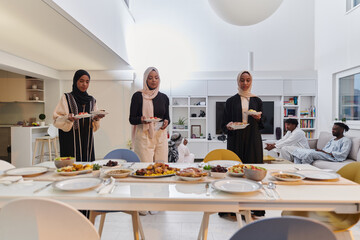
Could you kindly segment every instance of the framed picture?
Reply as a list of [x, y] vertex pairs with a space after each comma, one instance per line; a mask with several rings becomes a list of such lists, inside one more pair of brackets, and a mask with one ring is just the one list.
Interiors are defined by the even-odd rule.
[[191, 136], [195, 136], [196, 138], [200, 138], [201, 132], [201, 125], [192, 125], [191, 128]]

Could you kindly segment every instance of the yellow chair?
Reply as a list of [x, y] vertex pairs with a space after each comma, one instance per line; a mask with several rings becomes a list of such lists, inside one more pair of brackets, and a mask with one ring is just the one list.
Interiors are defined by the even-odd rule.
[[[332, 211], [326, 212], [328, 211], [283, 211], [282, 214], [284, 216], [290, 216], [288, 215], [296, 216], [309, 217], [320, 221], [326, 224], [332, 230], [337, 233], [346, 231], [353, 226], [359, 221], [360, 217], [360, 213], [350, 214], [339, 214]], [[337, 171], [338, 174], [347, 179], [355, 182], [360, 184], [360, 162], [354, 162], [346, 165]]]
[[231, 150], [223, 149], [215, 149], [207, 154], [204, 159], [203, 162], [207, 162], [215, 160], [229, 160], [238, 161], [241, 163], [242, 163], [241, 159], [233, 152]]

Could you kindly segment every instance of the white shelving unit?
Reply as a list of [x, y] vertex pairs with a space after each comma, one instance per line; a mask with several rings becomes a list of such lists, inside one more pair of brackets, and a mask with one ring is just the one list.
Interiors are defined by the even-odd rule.
[[30, 102], [44, 102], [44, 81], [41, 79], [26, 77], [26, 100]]
[[285, 120], [291, 118], [299, 120], [299, 126], [305, 133], [307, 138], [315, 138], [316, 122], [317, 113], [316, 110], [316, 97], [313, 95], [298, 95], [296, 96], [282, 96], [282, 122], [283, 122], [282, 126], [282, 130], [283, 136], [286, 132], [285, 125]]
[[[186, 96], [178, 96], [176, 97], [171, 97], [170, 109], [170, 113], [171, 123], [169, 127], [169, 135], [171, 136], [173, 133], [178, 132], [184, 137], [188, 138], [189, 142], [197, 142], [206, 141], [208, 133], [207, 115], [208, 113], [208, 98], [205, 96], [198, 96], [194, 97]], [[185, 120], [185, 126], [180, 126], [176, 124], [180, 119]], [[202, 110], [205, 114], [204, 118], [199, 116]]]

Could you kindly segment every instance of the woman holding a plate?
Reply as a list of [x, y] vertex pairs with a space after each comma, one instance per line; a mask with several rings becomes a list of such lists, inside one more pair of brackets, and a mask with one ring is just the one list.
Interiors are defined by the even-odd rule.
[[164, 94], [159, 91], [160, 79], [158, 70], [154, 67], [150, 67], [144, 72], [143, 85], [143, 89], [133, 94], [131, 102], [129, 120], [132, 127], [132, 141], [135, 153], [137, 153], [142, 162], [168, 162], [168, 146], [166, 128], [170, 122], [169, 113], [169, 98]]
[[[227, 145], [227, 149], [236, 153], [240, 158], [243, 163], [263, 163], [263, 159], [262, 140], [260, 131], [263, 127], [263, 120], [261, 116], [262, 110], [262, 100], [253, 94], [251, 93], [252, 83], [252, 77], [249, 71], [245, 71], [238, 74], [237, 80], [238, 88], [238, 93], [227, 100], [225, 105], [222, 123], [222, 130], [228, 135]], [[243, 128], [237, 129], [238, 125]]]
[[90, 96], [87, 92], [90, 81], [90, 76], [88, 72], [84, 70], [77, 70], [73, 78], [72, 92], [64, 94], [54, 111], [53, 116], [55, 127], [59, 128], [60, 155], [65, 157], [76, 157], [76, 161], [88, 162], [95, 161], [93, 132], [95, 132], [100, 126], [99, 120], [105, 116], [101, 114], [93, 116], [90, 113], [97, 110], [96, 101], [94, 97]]

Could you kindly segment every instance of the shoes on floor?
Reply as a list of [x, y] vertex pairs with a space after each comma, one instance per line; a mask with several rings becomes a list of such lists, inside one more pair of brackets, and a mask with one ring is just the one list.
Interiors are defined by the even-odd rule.
[[148, 211], [139, 211], [139, 215], [142, 216], [146, 216], [148, 213]]

